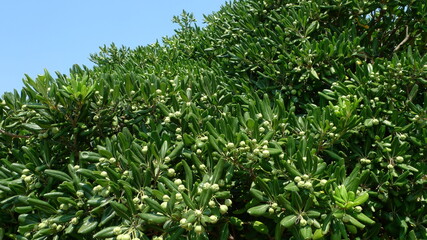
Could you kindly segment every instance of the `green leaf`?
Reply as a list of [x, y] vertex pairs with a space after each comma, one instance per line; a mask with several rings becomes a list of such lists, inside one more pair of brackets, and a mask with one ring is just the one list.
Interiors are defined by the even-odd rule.
[[363, 222], [371, 225], [375, 223], [376, 222], [364, 214], [362, 213], [358, 213], [356, 214], [355, 215], [356, 219], [357, 219]]
[[369, 118], [370, 119], [366, 119], [364, 122], [364, 125], [367, 127], [372, 127], [373, 125], [373, 119]]
[[117, 215], [121, 217], [129, 220], [131, 219], [131, 215], [128, 208], [124, 205], [115, 201], [111, 201], [110, 204], [112, 208], [113, 208]]
[[151, 224], [162, 224], [169, 220], [169, 217], [168, 217], [161, 215], [146, 213], [142, 213], [138, 215], [143, 219], [147, 221]]
[[193, 186], [193, 174], [191, 169], [185, 160], [181, 161], [181, 162], [184, 167], [185, 175], [185, 183], [187, 190], [188, 188], [191, 193]]
[[72, 178], [67, 174], [61, 171], [49, 169], [47, 169], [43, 172], [46, 174], [59, 180], [64, 181], [72, 181]]
[[53, 206], [48, 203], [48, 202], [37, 199], [32, 198], [28, 198], [28, 203], [32, 206], [48, 214], [55, 214], [57, 211]]
[[258, 232], [262, 234], [268, 235], [269, 231], [267, 226], [263, 223], [259, 221], [254, 221], [252, 225], [254, 229]]
[[166, 214], [165, 210], [164, 210], [158, 202], [150, 198], [145, 198], [144, 201], [154, 210], [158, 212], [160, 212], [164, 214]]
[[331, 158], [338, 161], [343, 160], [343, 158], [339, 156], [339, 155], [334, 152], [330, 150], [324, 150], [324, 152], [328, 154]]
[[414, 84], [408, 96], [409, 101], [412, 101], [416, 95], [418, 91], [419, 87], [417, 84]]
[[267, 199], [264, 194], [264, 193], [254, 188], [251, 188], [250, 191], [249, 191], [252, 196], [259, 201], [266, 201]]
[[96, 218], [89, 216], [84, 219], [82, 224], [80, 228], [78, 229], [78, 233], [81, 234], [88, 234], [92, 232], [97, 226], [98, 225], [98, 221], [96, 221]]
[[224, 159], [222, 158], [221, 157], [218, 161], [218, 162], [214, 168], [213, 178], [212, 181], [213, 183], [217, 183], [219, 180], [222, 174], [224, 167]]
[[369, 199], [369, 194], [366, 192], [363, 193], [356, 198], [353, 202], [354, 206], [361, 205]]
[[282, 153], [282, 149], [273, 148], [269, 148], [266, 150], [268, 150], [271, 156], [276, 156], [281, 154]]
[[105, 228], [99, 231], [92, 236], [95, 238], [107, 238], [114, 237], [115, 235], [114, 231], [113, 233], [114, 228], [119, 227], [117, 226], [111, 226], [106, 228]]
[[412, 166], [406, 164], [400, 163], [396, 165], [398, 166], [398, 167], [403, 169], [406, 170], [414, 172], [418, 172], [419, 170], [416, 168]]
[[34, 123], [23, 123], [22, 126], [27, 129], [33, 131], [38, 131], [43, 129], [38, 125]]
[[314, 78], [319, 79], [320, 79], [317, 73], [314, 68], [310, 68], [310, 73]]
[[256, 216], [260, 216], [264, 214], [270, 206], [269, 204], [265, 204], [261, 205], [249, 208], [247, 211], [250, 215]]
[[324, 236], [321, 229], [316, 229], [313, 235], [313, 240], [315, 240], [322, 239]]
[[313, 21], [307, 28], [305, 32], [306, 37], [307, 36], [311, 33], [316, 29], [319, 27], [319, 22], [317, 21]]
[[229, 225], [228, 223], [224, 223], [221, 229], [220, 234], [219, 240], [228, 240], [229, 238]]
[[307, 225], [308, 226], [305, 226], [301, 228], [300, 229], [300, 233], [303, 239], [312, 239], [312, 237], [313, 235], [311, 226]]
[[360, 222], [352, 216], [351, 215], [347, 215], [348, 219], [349, 219], [350, 223], [357, 227], [361, 229], [365, 228], [365, 225]]
[[285, 186], [284, 189], [288, 191], [297, 192], [299, 191], [299, 189], [296, 185], [295, 182], [291, 182]]
[[183, 199], [187, 206], [191, 208], [193, 210], [197, 209], [196, 208], [196, 207], [193, 202], [189, 197], [187, 194], [182, 192], [181, 194], [183, 198]]
[[184, 146], [184, 143], [182, 142], [178, 142], [176, 146], [173, 150], [168, 156], [172, 159], [173, 159], [180, 154]]
[[295, 215], [289, 215], [285, 217], [280, 221], [280, 223], [283, 227], [288, 228], [294, 225], [297, 218], [297, 216]]
[[256, 183], [261, 189], [263, 191], [267, 194], [269, 198], [273, 199], [274, 198], [271, 191], [269, 187], [265, 182], [264, 180], [259, 177], [258, 176], [255, 180]]

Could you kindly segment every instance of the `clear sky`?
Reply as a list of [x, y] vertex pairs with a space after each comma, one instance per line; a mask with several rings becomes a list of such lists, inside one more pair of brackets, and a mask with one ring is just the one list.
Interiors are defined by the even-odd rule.
[[23, 86], [22, 81], [25, 73], [34, 78], [46, 69], [54, 75], [55, 70], [68, 75], [69, 68], [74, 64], [94, 66], [88, 59], [91, 53], [97, 53], [100, 46], [109, 45], [114, 42], [118, 46], [124, 45], [132, 48], [141, 45], [151, 44], [165, 36], [172, 36], [178, 25], [171, 22], [173, 16], [178, 15], [184, 10], [194, 13], [200, 27], [203, 23], [203, 16], [219, 10], [226, 0], [127, 0], [120, 1], [104, 0], [75, 0], [71, 1], [43, 0], [38, 1], [30, 0], [17, 1], [7, 0], [0, 3], [0, 96], [6, 91], [20, 90]]

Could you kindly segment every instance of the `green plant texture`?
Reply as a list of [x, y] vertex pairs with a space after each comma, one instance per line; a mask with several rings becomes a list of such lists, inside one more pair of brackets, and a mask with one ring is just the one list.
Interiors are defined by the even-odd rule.
[[206, 27], [195, 26], [192, 14], [184, 12], [172, 20], [180, 26], [175, 35], [153, 44], [132, 49], [113, 45], [101, 47], [100, 52], [90, 56], [96, 67], [72, 66], [68, 74], [46, 72], [34, 79], [27, 76], [22, 90], [4, 94], [0, 100], [0, 239], [115, 239], [119, 240], [244, 239], [427, 239], [427, 56], [427, 5], [425, 1], [407, 0], [367, 1], [357, 0], [241, 0], [227, 3], [216, 13], [205, 17]]

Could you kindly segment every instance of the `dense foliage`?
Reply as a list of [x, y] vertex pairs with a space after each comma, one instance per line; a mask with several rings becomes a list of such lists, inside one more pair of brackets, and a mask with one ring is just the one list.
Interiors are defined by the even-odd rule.
[[96, 65], [93, 69], [74, 65], [68, 75], [47, 73], [34, 79], [27, 76], [22, 91], [3, 94], [0, 107], [0, 239], [296, 239], [427, 239], [427, 209], [427, 90], [426, 23], [427, 5], [424, 1], [408, 0], [369, 1], [355, 0], [263, 0], [244, 0], [226, 4], [219, 12], [206, 16], [207, 27], [195, 27], [192, 15], [185, 12], [173, 20], [181, 26], [174, 35], [158, 43], [133, 49], [112, 45], [91, 56]]

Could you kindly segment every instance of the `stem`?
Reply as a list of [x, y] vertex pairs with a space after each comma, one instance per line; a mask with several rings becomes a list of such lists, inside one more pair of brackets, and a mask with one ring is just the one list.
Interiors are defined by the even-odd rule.
[[11, 137], [14, 138], [23, 138], [27, 139], [31, 137], [29, 136], [23, 135], [19, 135], [11, 133], [5, 131], [0, 129], [0, 133]]
[[408, 25], [406, 25], [406, 35], [404, 39], [397, 45], [393, 51], [394, 52], [398, 51], [402, 45], [406, 43], [408, 41], [410, 36], [408, 32]]

